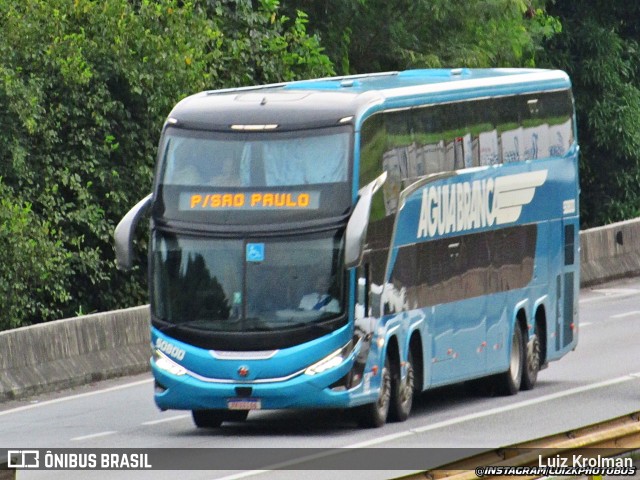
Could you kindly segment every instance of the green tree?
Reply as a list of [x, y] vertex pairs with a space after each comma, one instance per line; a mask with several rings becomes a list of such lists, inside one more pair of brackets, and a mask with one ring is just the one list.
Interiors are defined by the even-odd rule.
[[323, 54], [318, 38], [307, 34], [308, 15], [301, 11], [294, 12], [289, 17], [281, 12], [279, 0], [209, 0], [208, 14], [214, 21], [221, 34], [216, 40], [217, 53], [212, 66], [212, 83], [217, 86], [234, 86], [262, 84], [325, 76], [334, 74], [333, 66], [328, 57]]
[[[222, 0], [184, 2], [179, 0], [0, 0], [0, 152], [0, 175], [9, 189], [0, 193], [14, 192], [6, 207], [7, 215], [27, 215], [38, 220], [33, 235], [39, 238], [42, 227], [52, 232], [49, 255], [55, 259], [48, 281], [59, 282], [59, 292], [73, 292], [72, 296], [52, 295], [50, 308], [62, 315], [112, 309], [146, 301], [145, 247], [141, 245], [138, 272], [132, 277], [115, 271], [112, 235], [116, 223], [134, 203], [150, 191], [158, 137], [165, 117], [180, 98], [199, 90], [292, 79], [299, 76], [332, 74], [331, 63], [321, 52], [317, 38], [307, 35], [304, 16], [291, 19], [280, 14], [276, 0], [262, 0], [253, 8], [251, 2]], [[24, 322], [51, 318], [42, 311], [25, 312]], [[16, 266], [0, 267], [0, 282], [11, 277], [3, 277]]]
[[562, 33], [548, 42], [543, 64], [565, 69], [572, 78], [576, 103], [579, 140], [581, 147], [581, 213], [583, 226], [594, 226], [634, 217], [640, 216], [640, 50], [638, 42], [640, 38], [640, 5], [635, 2], [589, 0], [581, 2], [559, 0], [549, 3], [549, 13], [559, 17], [563, 25]]
[[34, 214], [29, 203], [19, 201], [10, 189], [0, 180], [0, 330], [21, 326], [26, 318], [37, 317], [44, 320], [56, 319], [61, 313], [59, 306], [70, 299], [70, 285], [59, 280], [64, 278], [65, 254], [60, 251], [61, 243], [57, 238], [59, 234]]
[[559, 29], [559, 23], [545, 13], [542, 0], [483, 0], [475, 2], [443, 0], [399, 0], [391, 2], [382, 0], [346, 0], [338, 2], [330, 0], [288, 0], [284, 3], [290, 13], [299, 8], [309, 14], [311, 29], [319, 33], [330, 57], [344, 74], [429, 67], [464, 67], [533, 66], [541, 41]]

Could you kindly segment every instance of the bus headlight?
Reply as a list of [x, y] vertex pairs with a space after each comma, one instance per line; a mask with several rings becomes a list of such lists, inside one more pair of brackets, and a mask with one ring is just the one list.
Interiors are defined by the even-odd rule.
[[353, 340], [350, 340], [345, 346], [333, 352], [329, 355], [321, 360], [310, 366], [305, 370], [305, 374], [312, 375], [322, 373], [343, 363], [353, 350]]
[[186, 374], [186, 369], [173, 361], [159, 351], [157, 349], [154, 353], [154, 361], [156, 366], [160, 369], [177, 376], [181, 376]]

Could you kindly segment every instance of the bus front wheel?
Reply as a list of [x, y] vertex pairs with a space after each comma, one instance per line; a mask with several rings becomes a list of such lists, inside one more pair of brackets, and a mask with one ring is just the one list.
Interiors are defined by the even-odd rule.
[[367, 428], [377, 428], [383, 426], [386, 422], [389, 411], [392, 386], [390, 364], [387, 357], [381, 373], [381, 383], [378, 397], [376, 402], [363, 405], [357, 408], [356, 412], [358, 420], [358, 424], [362, 427]]
[[400, 369], [392, 375], [391, 390], [390, 415], [391, 420], [400, 422], [405, 421], [408, 417], [410, 413], [412, 405], [414, 392], [414, 378], [413, 359], [410, 349], [405, 366], [405, 377], [404, 382], [401, 377]]
[[232, 421], [240, 422], [245, 420], [248, 416], [248, 410], [233, 410], [211, 409], [206, 410], [192, 410], [192, 417], [195, 424], [198, 428], [215, 428], [220, 427], [223, 422], [228, 421]]

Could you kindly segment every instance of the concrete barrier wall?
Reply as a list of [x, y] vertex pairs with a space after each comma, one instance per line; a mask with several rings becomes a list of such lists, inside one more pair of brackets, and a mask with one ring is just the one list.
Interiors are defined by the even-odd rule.
[[589, 286], [599, 283], [620, 278], [640, 275], [640, 218], [599, 227], [580, 232], [581, 254], [581, 287]]
[[[148, 370], [150, 353], [149, 312], [148, 306], [134, 308], [62, 320], [8, 331], [0, 332], [0, 401], [21, 398], [35, 394], [67, 388], [107, 378], [143, 372]], [[640, 218], [580, 232], [582, 286], [587, 286], [626, 276], [640, 275]]]
[[139, 307], [56, 321], [0, 332], [0, 401], [20, 398], [48, 391], [54, 391], [112, 377], [143, 372], [149, 368], [150, 349], [149, 306]]

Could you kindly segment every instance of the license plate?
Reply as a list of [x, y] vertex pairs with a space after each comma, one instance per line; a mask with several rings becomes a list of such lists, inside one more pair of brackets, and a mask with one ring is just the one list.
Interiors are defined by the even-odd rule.
[[236, 398], [232, 399], [227, 399], [227, 408], [231, 410], [257, 410], [261, 409], [261, 403], [260, 399], [252, 398]]

